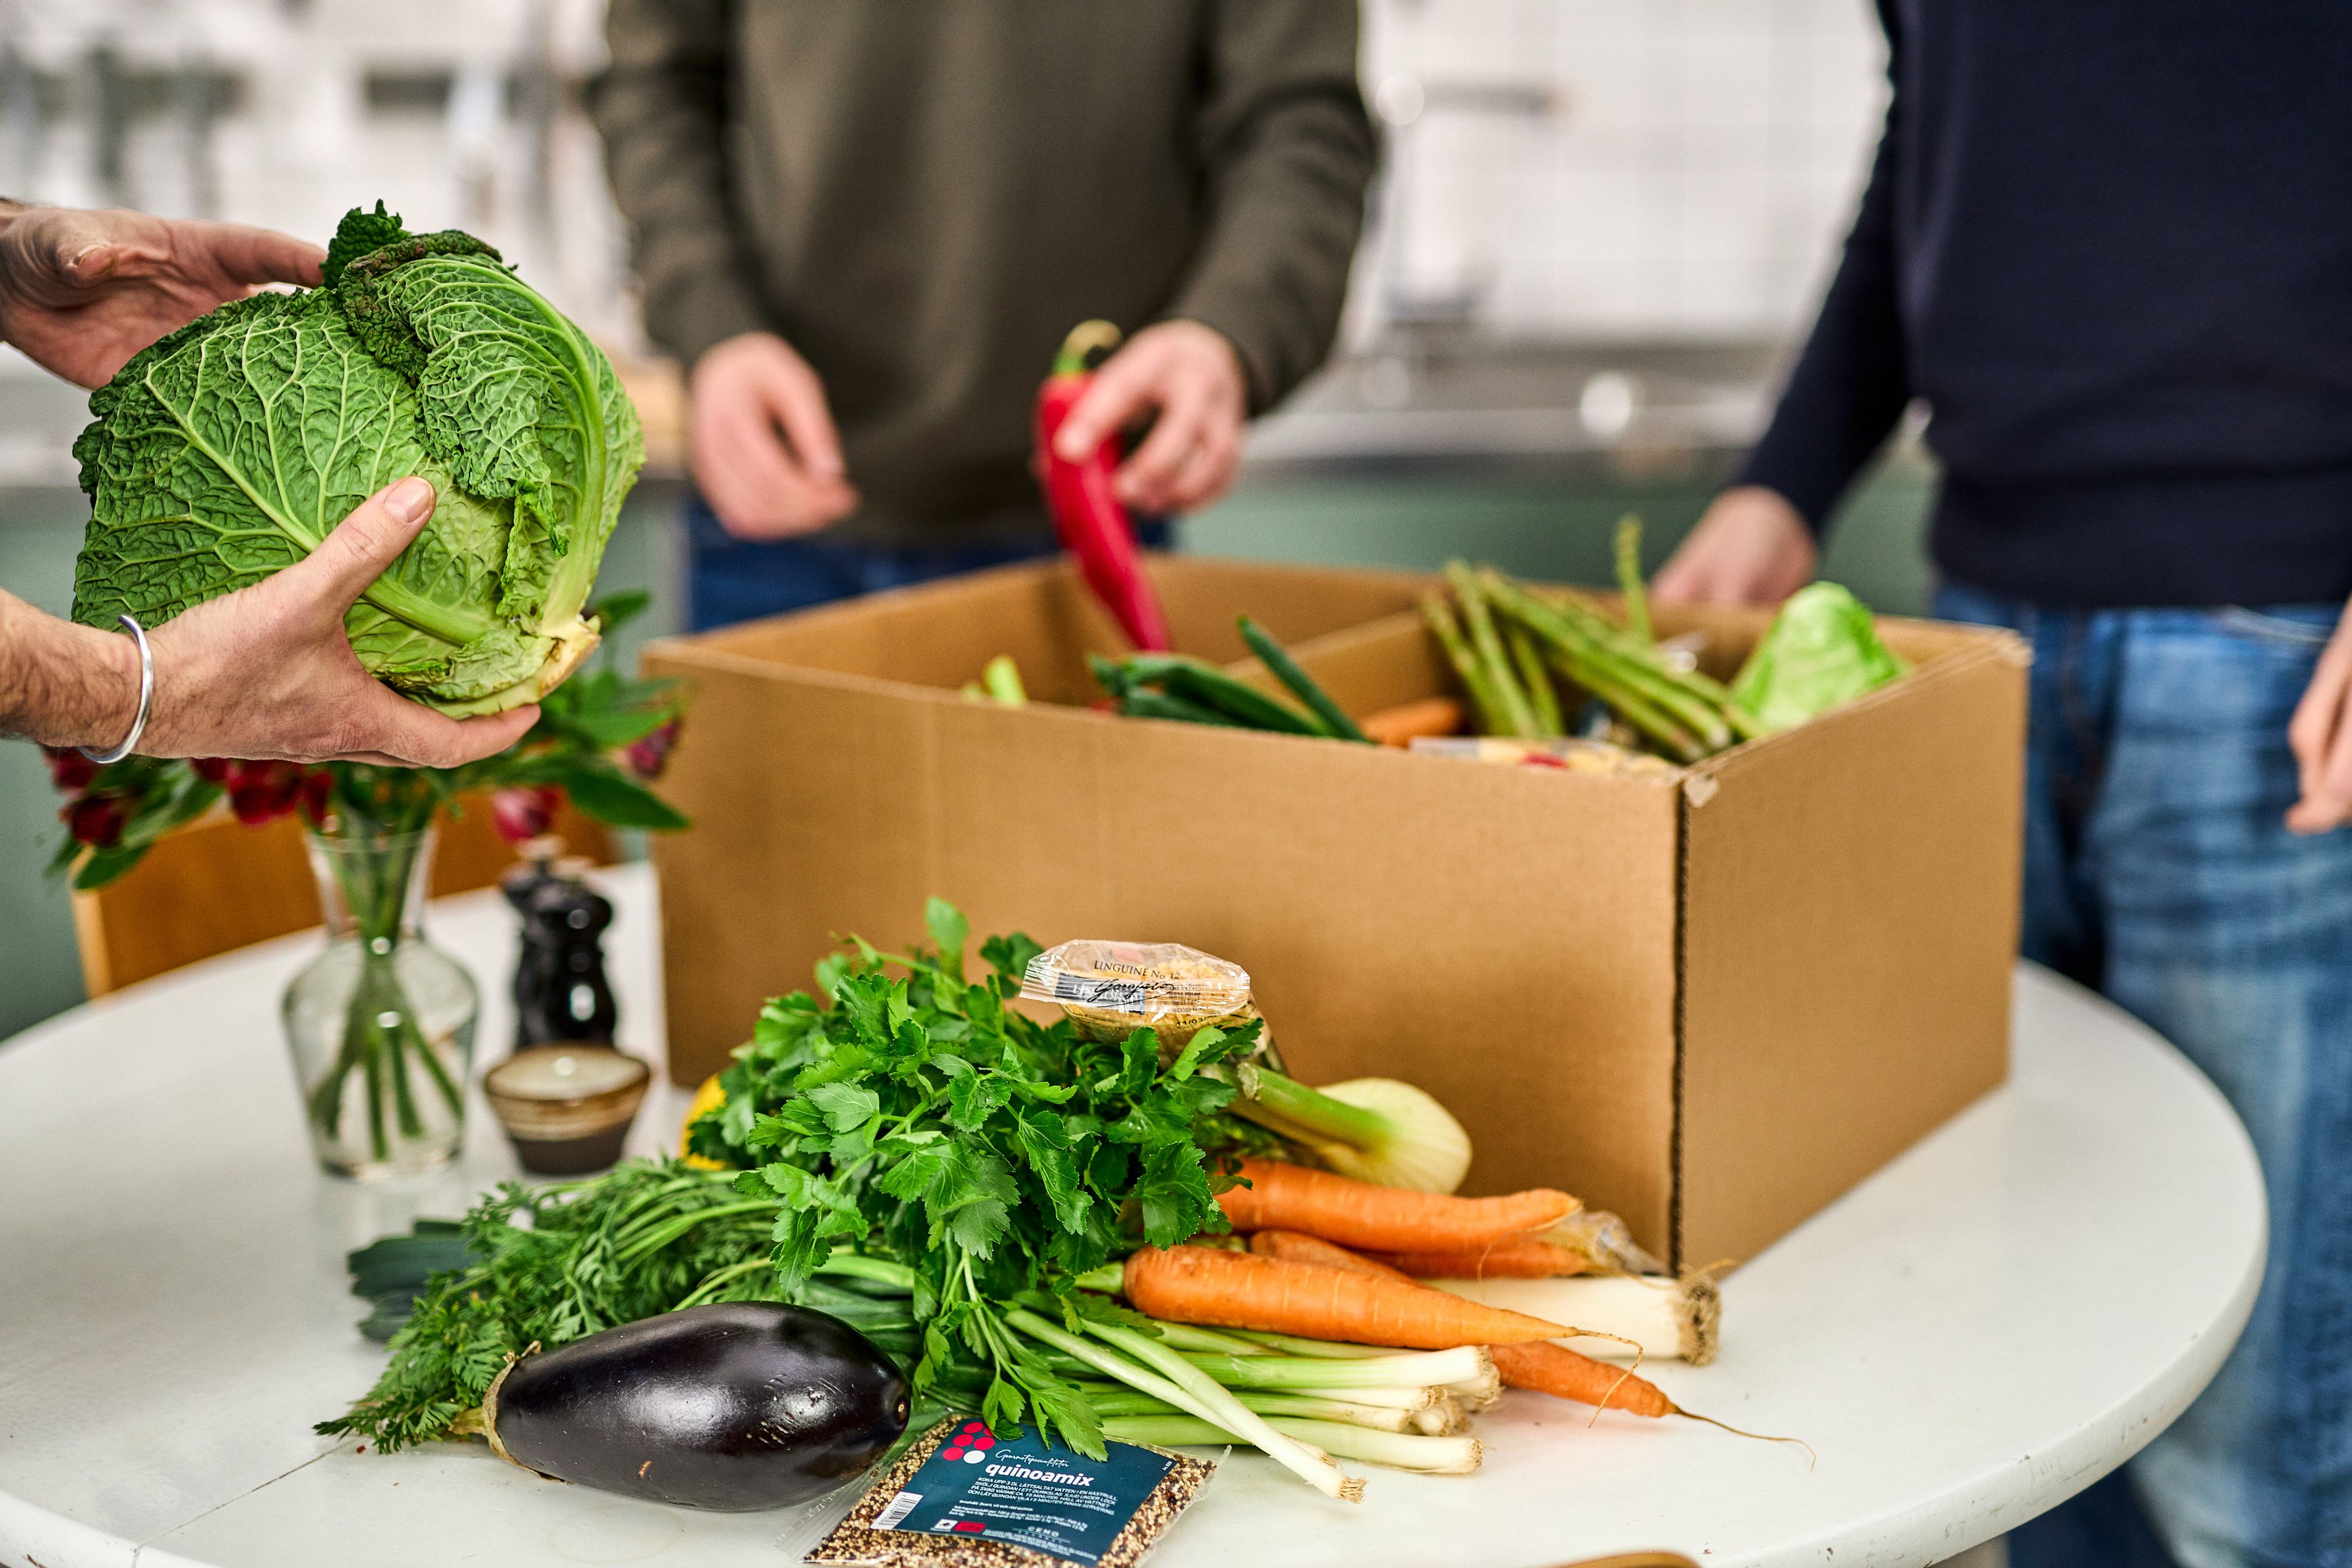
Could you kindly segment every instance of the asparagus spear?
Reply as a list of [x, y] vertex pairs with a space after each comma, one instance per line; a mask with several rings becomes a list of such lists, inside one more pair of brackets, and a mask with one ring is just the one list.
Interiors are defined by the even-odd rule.
[[1482, 734], [1506, 732], [1508, 721], [1456, 619], [1454, 609], [1442, 595], [1432, 593], [1422, 599], [1423, 616], [1468, 695], [1476, 719], [1476, 728]]
[[1619, 521], [1615, 540], [1615, 560], [1617, 574], [1625, 606], [1628, 634], [1644, 647], [1654, 642], [1646, 590], [1640, 566], [1641, 523], [1638, 517], [1629, 513]]
[[1463, 562], [1449, 562], [1445, 572], [1455, 591], [1472, 649], [1493, 692], [1507, 727], [1503, 732], [1521, 738], [1535, 738], [1538, 733], [1536, 715], [1530, 700], [1520, 689], [1496, 628], [1479, 577]]
[[1636, 644], [1626, 630], [1614, 625], [1598, 606], [1570, 590], [1547, 591], [1523, 590], [1535, 601], [1559, 612], [1594, 640], [1660, 671], [1677, 685], [1713, 706], [1740, 739], [1755, 739], [1768, 731], [1737, 702], [1728, 687], [1700, 671], [1675, 668], [1658, 646]]
[[[1572, 679], [1622, 713], [1636, 727], [1664, 742], [1654, 721], [1663, 716], [1696, 745], [1700, 754], [1729, 745], [1735, 736], [1717, 704], [1677, 684], [1678, 676], [1593, 636], [1562, 614], [1498, 578], [1486, 587], [1501, 610], [1547, 645], [1557, 665], [1565, 654]], [[1629, 698], [1643, 711], [1638, 718]]]
[[1564, 734], [1563, 718], [1550, 675], [1545, 667], [1536, 642], [1524, 627], [1514, 624], [1504, 628], [1504, 637], [1533, 711], [1538, 735], [1549, 739]]

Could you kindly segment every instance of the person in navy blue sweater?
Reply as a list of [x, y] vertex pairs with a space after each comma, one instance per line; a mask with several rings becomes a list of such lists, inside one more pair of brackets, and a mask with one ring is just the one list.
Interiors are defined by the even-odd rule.
[[2338, 0], [1881, 1], [1893, 93], [1874, 166], [1836, 275], [1766, 436], [1655, 583], [1661, 599], [1769, 602], [1806, 581], [1832, 507], [1915, 400], [1943, 472], [1931, 528], [1941, 616], [2013, 627], [2032, 643], [2025, 953], [2097, 987], [2174, 1039], [2233, 1102], [2262, 1156], [2272, 1216], [2268, 1271], [2249, 1327], [2212, 1387], [2116, 1480], [2014, 1539], [2016, 1563], [2352, 1564], [2352, 834], [2339, 833], [2352, 803], [2352, 5]]

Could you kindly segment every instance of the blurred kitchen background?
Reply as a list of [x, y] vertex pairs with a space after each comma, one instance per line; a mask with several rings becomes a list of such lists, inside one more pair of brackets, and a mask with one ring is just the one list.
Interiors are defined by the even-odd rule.
[[[1184, 547], [1217, 553], [1427, 567], [1455, 552], [1571, 581], [1606, 576], [1608, 529], [1624, 510], [1643, 516], [1654, 565], [1694, 520], [1765, 416], [1775, 379], [1832, 267], [1884, 105], [1883, 51], [1867, 0], [1367, 0], [1363, 81], [1390, 145], [1336, 363], [1254, 435], [1244, 478], [1230, 500], [1186, 526]], [[646, 355], [581, 88], [601, 65], [601, 0], [0, 0], [0, 191], [25, 199], [236, 218], [323, 238], [345, 207], [382, 198], [420, 229], [460, 226], [488, 238], [622, 360], [646, 411], [655, 458], [606, 559], [607, 587], [648, 586], [673, 610], [679, 439], [675, 374]], [[86, 508], [68, 450], [87, 416], [82, 396], [0, 350], [0, 585], [62, 612]], [[0, 1037], [81, 999], [67, 894], [41, 872], [53, 843], [56, 805], [36, 751], [0, 745]], [[1932, 475], [1906, 440], [1847, 507], [1825, 569], [1882, 609], [1916, 611], [1927, 590], [1918, 529]]]

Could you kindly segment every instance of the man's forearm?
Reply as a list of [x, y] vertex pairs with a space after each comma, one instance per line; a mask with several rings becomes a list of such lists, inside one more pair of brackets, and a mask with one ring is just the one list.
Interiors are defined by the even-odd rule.
[[1356, 85], [1357, 23], [1354, 0], [1255, 0], [1223, 8], [1212, 44], [1216, 89], [1202, 109], [1198, 135], [1209, 150], [1211, 216], [1208, 234], [1167, 313], [1209, 324], [1231, 342], [1245, 370], [1252, 413], [1264, 412], [1321, 363], [1335, 335], [1360, 226], [1365, 192], [1377, 163], [1377, 142]]
[[139, 671], [136, 647], [130, 638], [57, 619], [0, 591], [0, 736], [27, 739], [45, 745], [111, 747], [128, 732], [136, 711]]
[[[1790, 502], [1818, 536], [1837, 500], [1884, 443], [1912, 397], [1912, 386], [1900, 307], [1895, 220], [1899, 116], [1905, 110], [1899, 90], [1891, 95], [1878, 151], [1839, 265], [1811, 332], [1764, 435], [1745, 462], [1735, 482], [1768, 489]], [[1890, 54], [1902, 46], [1889, 16]], [[1890, 84], [1899, 79], [1890, 58]]]
[[590, 94], [590, 112], [606, 145], [608, 176], [616, 205], [628, 227], [633, 267], [642, 286], [646, 329], [654, 342], [689, 367], [718, 342], [770, 327], [728, 196], [725, 140], [731, 7], [719, 0], [612, 0], [605, 18], [610, 62]]

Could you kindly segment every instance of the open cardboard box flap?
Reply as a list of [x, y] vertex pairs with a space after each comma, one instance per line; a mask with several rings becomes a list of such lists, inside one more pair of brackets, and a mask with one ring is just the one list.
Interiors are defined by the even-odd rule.
[[[1908, 679], [1812, 724], [1664, 774], [1615, 776], [1502, 767], [1271, 734], [1124, 719], [1088, 710], [1085, 656], [1119, 644], [1066, 565], [1023, 566], [656, 647], [646, 663], [698, 689], [668, 786], [697, 827], [660, 841], [672, 1063], [684, 1082], [720, 1067], [767, 996], [807, 984], [812, 965], [850, 931], [887, 946], [919, 940], [924, 899], [937, 893], [963, 906], [975, 931], [1183, 942], [1244, 965], [1286, 1057], [1307, 1081], [1383, 1075], [1421, 1084], [1465, 1121], [1478, 1152], [1465, 1191], [1558, 1184], [1625, 1217], [1644, 1245], [1696, 1262], [1751, 1255], [2003, 1076], [2015, 925], [2023, 719], [2022, 664], [2013, 638], [1922, 623], [1884, 622], [1889, 643], [1919, 666]], [[1235, 660], [1237, 612], [1265, 620], [1354, 712], [1445, 691], [1450, 681], [1409, 609], [1428, 582], [1415, 576], [1169, 558], [1153, 563], [1181, 648]], [[1711, 664], [1738, 660], [1769, 619], [1760, 611], [1660, 612], [1662, 631], [1706, 626]], [[1042, 700], [1020, 710], [962, 700], [954, 689], [1008, 651]]]

